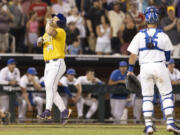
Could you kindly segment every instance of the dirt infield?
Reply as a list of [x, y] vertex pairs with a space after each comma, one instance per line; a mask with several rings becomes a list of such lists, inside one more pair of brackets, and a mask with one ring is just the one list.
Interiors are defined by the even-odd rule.
[[[104, 124], [69, 124], [65, 126], [54, 124], [49, 124], [35, 125], [37, 124], [31, 125], [26, 125], [20, 124], [22, 125], [11, 125], [3, 126], [5, 125], [0, 125], [0, 135], [144, 135], [142, 131], [143, 131], [144, 126], [142, 125], [124, 125]], [[174, 135], [171, 133], [166, 132], [165, 127], [164, 125], [158, 125], [157, 128], [157, 132], [153, 135]]]

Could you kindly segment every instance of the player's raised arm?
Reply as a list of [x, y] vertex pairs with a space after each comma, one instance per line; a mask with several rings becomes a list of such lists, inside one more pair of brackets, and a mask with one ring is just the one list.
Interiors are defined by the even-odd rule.
[[37, 41], [37, 47], [42, 47], [43, 43], [44, 39], [43, 41], [43, 37], [39, 37]]

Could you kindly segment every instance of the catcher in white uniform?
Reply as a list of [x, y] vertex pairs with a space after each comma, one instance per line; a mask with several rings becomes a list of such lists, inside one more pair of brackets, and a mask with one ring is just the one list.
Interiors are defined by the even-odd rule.
[[[68, 103], [68, 95], [71, 98], [74, 103], [75, 103], [80, 99], [82, 90], [81, 84], [79, 83], [75, 77], [76, 73], [75, 69], [71, 68], [69, 68], [66, 73], [66, 75], [61, 78], [59, 82], [59, 86], [63, 86], [65, 93], [64, 97], [62, 94], [62, 96], [63, 100], [66, 107], [67, 107]], [[77, 91], [76, 95], [75, 93], [72, 94], [68, 87], [70, 85], [74, 85], [76, 87]]]
[[31, 94], [27, 92], [27, 86], [29, 85], [33, 85], [35, 90], [41, 90], [41, 86], [39, 82], [39, 78], [36, 76], [37, 72], [35, 68], [34, 67], [30, 67], [29, 69], [28, 67], [26, 74], [23, 75], [20, 80], [20, 84], [19, 84], [21, 88], [22, 94], [21, 96], [18, 96], [18, 106], [19, 104], [18, 109], [18, 118], [20, 119], [24, 119], [26, 114], [27, 106], [29, 111], [33, 110], [32, 109], [32, 104], [35, 104], [38, 111], [38, 114], [41, 114], [41, 103], [38, 101], [40, 100], [38, 94], [34, 93], [32, 94], [32, 98], [31, 100], [30, 96], [31, 97], [29, 94]]
[[137, 55], [139, 55], [140, 71], [140, 75], [142, 90], [143, 100], [143, 104], [142, 106], [145, 123], [145, 130], [144, 130], [146, 135], [150, 135], [153, 134], [154, 130], [153, 126], [152, 117], [154, 110], [153, 102], [154, 88], [155, 83], [159, 90], [160, 95], [162, 100], [161, 101], [162, 109], [166, 117], [167, 130], [175, 133], [178, 134], [180, 133], [180, 129], [175, 123], [174, 116], [173, 118], [174, 108], [174, 104], [173, 99], [172, 88], [170, 78], [168, 74], [168, 69], [166, 68], [165, 61], [169, 61], [170, 59], [170, 53], [173, 49], [172, 43], [171, 42], [169, 38], [163, 31], [163, 30], [157, 28], [157, 24], [159, 19], [159, 13], [158, 9], [153, 6], [149, 6], [151, 7], [147, 7], [144, 13], [147, 25], [147, 29], [144, 29], [137, 33], [137, 34], [133, 39], [128, 48], [128, 50], [131, 54], [129, 60], [128, 76], [129, 74], [134, 75], [133, 70]]
[[[84, 104], [90, 107], [90, 108], [87, 113], [85, 117], [86, 119], [90, 119], [92, 116], [96, 111], [98, 106], [98, 102], [96, 98], [92, 97], [92, 94], [90, 93], [89, 92], [88, 96], [82, 96], [79, 101], [78, 101], [76, 105], [77, 105], [78, 117], [79, 118], [83, 118], [83, 112]], [[86, 74], [87, 75], [83, 76], [78, 77], [77, 81], [82, 85], [89, 85], [102, 84], [102, 81], [95, 77], [95, 71], [91, 69], [90, 69], [86, 71]]]

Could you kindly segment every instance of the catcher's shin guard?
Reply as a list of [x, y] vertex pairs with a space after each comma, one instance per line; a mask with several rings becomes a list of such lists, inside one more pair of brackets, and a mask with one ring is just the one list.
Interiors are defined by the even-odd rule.
[[143, 99], [143, 108], [142, 106], [143, 112], [145, 123], [146, 126], [152, 126], [153, 124], [152, 120], [152, 116], [154, 111], [153, 100], [153, 96], [144, 96]]
[[167, 124], [174, 123], [173, 113], [174, 111], [174, 103], [173, 94], [171, 93], [165, 95], [161, 95], [161, 108], [166, 118]]

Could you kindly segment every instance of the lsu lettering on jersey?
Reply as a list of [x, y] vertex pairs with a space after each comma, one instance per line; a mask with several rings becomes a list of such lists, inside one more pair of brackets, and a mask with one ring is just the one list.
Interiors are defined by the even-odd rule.
[[65, 29], [59, 28], [56, 29], [57, 33], [55, 37], [53, 37], [51, 36], [46, 33], [43, 35], [44, 42], [43, 49], [44, 60], [47, 61], [54, 59], [62, 58], [62, 60], [65, 56], [65, 48], [66, 34], [64, 30]]

